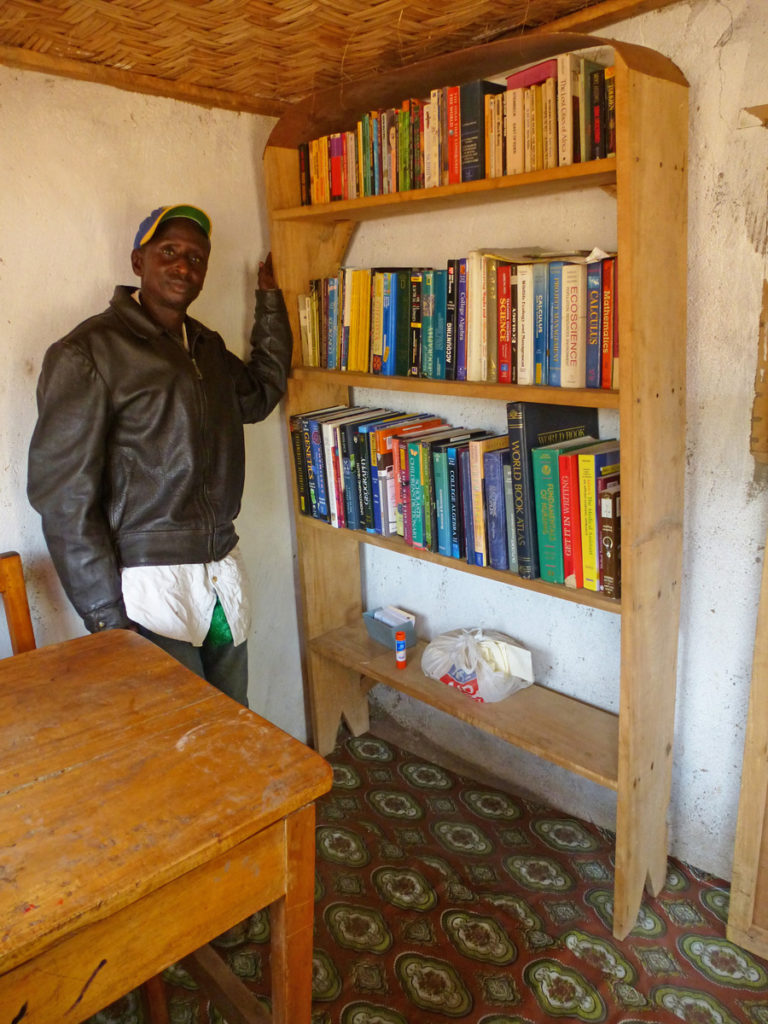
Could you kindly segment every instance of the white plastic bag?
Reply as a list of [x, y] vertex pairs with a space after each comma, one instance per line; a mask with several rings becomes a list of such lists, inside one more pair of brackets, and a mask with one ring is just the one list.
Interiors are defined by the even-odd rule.
[[533, 680], [531, 653], [505, 634], [490, 630], [460, 628], [440, 635], [429, 643], [423, 652], [421, 666], [425, 675], [459, 689], [478, 702], [496, 702], [531, 684]]

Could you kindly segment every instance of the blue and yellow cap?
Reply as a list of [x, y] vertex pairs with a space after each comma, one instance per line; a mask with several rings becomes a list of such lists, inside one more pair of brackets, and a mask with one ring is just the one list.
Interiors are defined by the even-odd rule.
[[191, 205], [182, 204], [157, 208], [142, 221], [137, 232], [134, 243], [134, 248], [137, 249], [151, 240], [160, 225], [166, 221], [175, 218], [189, 219], [199, 226], [209, 239], [211, 235], [212, 227], [210, 219], [204, 211]]

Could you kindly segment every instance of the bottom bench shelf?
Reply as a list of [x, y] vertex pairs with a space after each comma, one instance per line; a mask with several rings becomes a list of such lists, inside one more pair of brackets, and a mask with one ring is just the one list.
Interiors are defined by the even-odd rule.
[[[618, 716], [537, 684], [525, 688], [502, 701], [488, 704], [478, 703], [459, 691], [425, 676], [420, 667], [425, 643], [421, 640], [407, 651], [408, 662], [405, 669], [396, 669], [394, 652], [370, 639], [362, 623], [334, 629], [309, 641], [309, 649], [312, 661], [313, 701], [317, 744], [318, 714], [322, 707], [325, 720], [334, 737], [340, 716], [365, 719], [367, 715], [367, 690], [371, 682], [382, 683], [560, 766], [615, 791], [618, 783]], [[329, 674], [328, 663], [336, 668]]]

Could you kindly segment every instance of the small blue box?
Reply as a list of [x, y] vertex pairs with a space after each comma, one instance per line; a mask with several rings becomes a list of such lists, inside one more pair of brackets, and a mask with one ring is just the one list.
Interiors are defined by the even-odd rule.
[[409, 621], [399, 626], [391, 626], [386, 623], [374, 618], [374, 612], [364, 612], [363, 617], [368, 634], [375, 641], [395, 651], [396, 642], [395, 638], [398, 631], [405, 632], [406, 647], [412, 647], [417, 641], [414, 624]]

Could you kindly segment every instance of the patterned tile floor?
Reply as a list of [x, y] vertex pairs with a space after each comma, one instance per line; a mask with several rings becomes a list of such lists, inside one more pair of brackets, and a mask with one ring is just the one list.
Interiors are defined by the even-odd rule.
[[[768, 1024], [768, 964], [725, 940], [729, 888], [723, 882], [670, 860], [666, 888], [657, 899], [646, 898], [635, 930], [621, 943], [611, 937], [613, 836], [589, 824], [461, 777], [372, 736], [344, 740], [330, 757], [335, 777], [333, 790], [318, 802], [313, 1024], [530, 1024], [547, 1021], [633, 1024]], [[269, 988], [269, 917], [263, 911], [221, 937], [214, 945], [268, 1006]], [[223, 1020], [181, 969], [164, 973], [173, 1024], [218, 1024]], [[92, 1019], [93, 1024], [142, 1024], [143, 1014], [135, 992]]]

